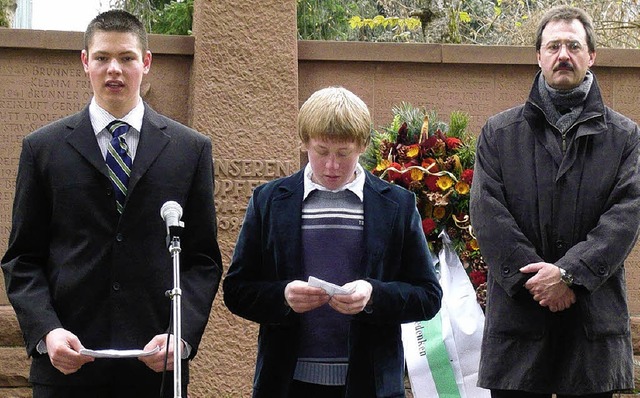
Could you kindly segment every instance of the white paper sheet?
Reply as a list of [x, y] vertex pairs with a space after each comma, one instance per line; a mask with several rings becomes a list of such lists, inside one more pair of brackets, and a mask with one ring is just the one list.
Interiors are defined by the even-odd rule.
[[152, 355], [160, 350], [160, 347], [156, 346], [153, 350], [149, 350], [149, 351], [133, 349], [127, 350], [107, 349], [101, 350], [81, 349], [79, 354], [90, 356], [97, 358], [133, 358]]
[[354, 289], [349, 290], [345, 289], [340, 286], [334, 284], [312, 276], [309, 276], [308, 281], [308, 285], [312, 287], [317, 287], [321, 288], [327, 292], [331, 296], [338, 294], [343, 294], [347, 295], [353, 293]]

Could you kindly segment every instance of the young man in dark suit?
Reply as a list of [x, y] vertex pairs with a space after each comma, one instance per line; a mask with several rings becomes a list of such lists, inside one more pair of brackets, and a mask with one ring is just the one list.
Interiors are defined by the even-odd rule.
[[[174, 340], [166, 337], [170, 325], [171, 301], [164, 296], [173, 286], [172, 260], [165, 241], [166, 229], [159, 210], [166, 201], [177, 201], [183, 208], [184, 230], [182, 234], [181, 271], [182, 305], [182, 340], [179, 345], [183, 362], [183, 390], [188, 382], [188, 359], [195, 357], [221, 277], [221, 258], [218, 246], [213, 191], [213, 172], [210, 140], [197, 132], [155, 112], [139, 96], [142, 77], [149, 72], [152, 56], [147, 47], [147, 34], [139, 20], [127, 12], [112, 10], [98, 15], [87, 27], [81, 59], [93, 89], [93, 99], [84, 110], [37, 130], [24, 139], [18, 172], [12, 230], [7, 251], [2, 262], [8, 296], [16, 312], [32, 362], [30, 376], [35, 397], [155, 397], [159, 395], [166, 348], [168, 344], [168, 371], [173, 369]], [[79, 353], [84, 347], [94, 349], [161, 349], [155, 355], [126, 359], [97, 359]], [[172, 375], [169, 371], [164, 395], [172, 397]]]

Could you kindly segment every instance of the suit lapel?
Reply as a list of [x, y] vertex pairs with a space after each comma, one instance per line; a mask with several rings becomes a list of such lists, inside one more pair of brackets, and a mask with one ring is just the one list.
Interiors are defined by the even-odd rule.
[[66, 138], [67, 142], [73, 147], [93, 166], [108, 178], [108, 173], [106, 164], [99, 147], [90, 120], [88, 106], [85, 109], [70, 118], [67, 127], [71, 130]]
[[378, 266], [381, 262], [384, 253], [392, 242], [388, 241], [394, 237], [388, 231], [394, 231], [394, 222], [397, 217], [398, 208], [398, 204], [385, 195], [389, 188], [386, 182], [378, 181], [376, 177], [367, 172], [366, 180], [364, 188], [364, 211], [365, 217], [364, 234], [366, 254], [364, 258], [365, 277], [381, 278], [383, 269]]
[[[302, 269], [298, 266], [302, 263], [301, 247], [302, 249], [301, 233], [301, 216], [303, 189], [302, 175], [300, 171], [296, 178], [292, 178], [281, 186], [277, 195], [273, 197], [272, 208], [272, 219], [274, 223], [273, 230], [275, 247], [284, 249], [277, 253], [278, 257], [275, 262], [276, 266], [278, 267], [277, 274], [284, 278], [302, 278]], [[295, 274], [294, 270], [300, 270]]]
[[134, 161], [132, 167], [128, 190], [128, 196], [132, 195], [137, 184], [152, 164], [160, 154], [165, 146], [169, 143], [170, 138], [165, 132], [167, 125], [157, 113], [145, 103], [145, 113], [140, 134], [140, 139]]

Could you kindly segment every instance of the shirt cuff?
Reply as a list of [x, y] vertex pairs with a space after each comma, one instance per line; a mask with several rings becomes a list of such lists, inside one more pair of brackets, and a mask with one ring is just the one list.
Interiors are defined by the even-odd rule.
[[44, 339], [41, 339], [38, 343], [36, 347], [36, 351], [40, 354], [47, 354], [47, 347], [45, 342]]
[[182, 351], [181, 359], [188, 359], [191, 353], [192, 349], [192, 348], [186, 341], [182, 340], [182, 341], [184, 344], [184, 348]]

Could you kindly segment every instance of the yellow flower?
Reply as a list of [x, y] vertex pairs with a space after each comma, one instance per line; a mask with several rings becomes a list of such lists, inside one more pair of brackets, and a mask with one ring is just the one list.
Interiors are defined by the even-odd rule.
[[414, 144], [407, 147], [406, 154], [407, 158], [412, 159], [419, 155], [420, 147], [418, 144]]
[[421, 170], [417, 169], [411, 169], [410, 172], [411, 173], [410, 176], [412, 181], [419, 181], [423, 179], [424, 175], [424, 174]]
[[391, 163], [389, 160], [385, 159], [378, 163], [375, 169], [375, 171], [381, 172], [385, 170], [389, 167]]
[[454, 183], [453, 179], [446, 175], [442, 176], [440, 176], [437, 181], [436, 184], [442, 191], [446, 191], [454, 185]]
[[446, 214], [446, 208], [442, 206], [438, 206], [433, 209], [433, 217], [437, 219], [442, 219]]
[[455, 189], [457, 193], [461, 195], [465, 195], [469, 193], [470, 188], [468, 184], [467, 183], [463, 181], [460, 181], [455, 184]]
[[469, 248], [470, 248], [475, 251], [480, 249], [477, 241], [476, 239], [471, 239], [468, 243]]

